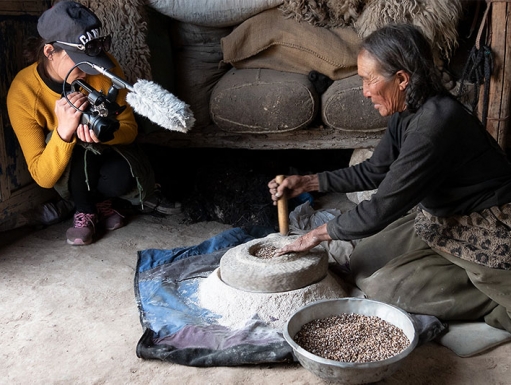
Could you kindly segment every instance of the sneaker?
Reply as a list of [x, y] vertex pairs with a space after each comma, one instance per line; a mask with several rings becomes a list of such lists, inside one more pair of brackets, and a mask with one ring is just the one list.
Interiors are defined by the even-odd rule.
[[149, 213], [155, 211], [166, 215], [175, 213], [181, 211], [181, 204], [178, 202], [172, 202], [166, 199], [163, 195], [160, 190], [157, 189], [151, 196], [147, 198], [143, 201], [143, 205], [139, 206], [139, 210], [143, 213]]
[[99, 220], [104, 226], [106, 230], [115, 230], [124, 226], [124, 216], [119, 213], [119, 212], [112, 208], [112, 200], [106, 200], [96, 204], [97, 212], [98, 210]]
[[74, 223], [73, 227], [69, 228], [66, 233], [67, 240], [67, 244], [80, 246], [81, 245], [87, 245], [92, 243], [95, 232], [95, 226], [98, 221], [96, 214], [82, 213], [78, 212], [74, 214]]

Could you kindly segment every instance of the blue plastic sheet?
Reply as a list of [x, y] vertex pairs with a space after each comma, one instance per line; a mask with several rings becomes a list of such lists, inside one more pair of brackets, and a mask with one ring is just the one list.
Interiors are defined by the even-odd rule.
[[249, 231], [239, 228], [232, 228], [195, 246], [168, 250], [149, 249], [138, 252], [138, 260], [135, 278], [135, 294], [144, 332], [137, 345], [137, 356], [144, 359], [157, 359], [190, 366], [231, 366], [266, 363], [291, 362], [295, 360], [291, 348], [280, 332], [258, 319], [248, 319], [243, 328], [234, 330], [219, 324], [216, 320], [220, 317], [197, 304], [197, 290], [201, 280], [206, 278], [217, 268], [224, 253], [231, 248], [259, 237], [268, 235], [270, 231]]

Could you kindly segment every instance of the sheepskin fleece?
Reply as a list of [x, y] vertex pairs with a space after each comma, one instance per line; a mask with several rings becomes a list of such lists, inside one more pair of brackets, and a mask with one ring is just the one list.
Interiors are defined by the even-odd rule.
[[389, 23], [410, 23], [419, 27], [430, 41], [437, 58], [449, 59], [457, 46], [457, 25], [462, 15], [462, 0], [284, 0], [283, 4], [278, 7], [284, 17], [306, 22], [319, 27], [333, 28], [351, 25], [355, 27], [360, 37], [364, 38], [375, 30]]
[[429, 40], [437, 57], [440, 56], [449, 60], [457, 45], [457, 26], [463, 11], [461, 0], [368, 0], [362, 12], [355, 23], [355, 27], [360, 36], [363, 38], [375, 30], [389, 23], [410, 23], [420, 28], [424, 34]]
[[139, 79], [143, 79], [152, 80], [151, 69], [149, 62], [150, 52], [146, 40], [147, 24], [144, 20], [144, 0], [75, 0], [93, 11], [102, 22], [105, 34], [111, 33], [112, 37], [112, 47], [110, 51], [119, 62], [125, 74], [125, 78], [129, 83], [133, 84]]
[[291, 18], [300, 21], [304, 21], [316, 26], [331, 28], [339, 27], [347, 25], [352, 25], [357, 19], [366, 1], [366, 0], [285, 0], [279, 8], [285, 18]]

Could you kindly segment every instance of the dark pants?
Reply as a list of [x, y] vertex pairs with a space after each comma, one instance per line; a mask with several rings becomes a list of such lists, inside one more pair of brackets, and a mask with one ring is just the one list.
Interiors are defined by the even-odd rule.
[[76, 212], [92, 213], [96, 212], [96, 203], [100, 202], [106, 199], [114, 198], [124, 194], [134, 187], [135, 181], [131, 174], [131, 172], [128, 162], [119, 154], [113, 150], [107, 150], [101, 154], [95, 154], [90, 151], [86, 152], [84, 148], [80, 146], [75, 146], [71, 163], [69, 186], [70, 193], [76, 207]]
[[395, 305], [411, 313], [433, 315], [444, 321], [455, 320], [484, 320], [487, 324], [511, 332], [511, 271], [490, 268], [458, 258], [431, 248], [416, 235], [414, 228], [415, 214], [409, 214], [393, 223], [379, 233], [363, 240], [356, 247], [350, 258], [350, 272], [355, 283], [369, 298]]

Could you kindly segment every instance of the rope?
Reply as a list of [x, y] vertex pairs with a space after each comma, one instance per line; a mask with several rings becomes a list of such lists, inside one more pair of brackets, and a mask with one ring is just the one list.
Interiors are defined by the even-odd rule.
[[468, 81], [474, 84], [474, 94], [471, 102], [470, 103], [472, 111], [474, 111], [479, 101], [479, 90], [481, 85], [484, 85], [482, 120], [483, 126], [486, 127], [486, 124], [488, 109], [490, 78], [493, 71], [493, 55], [490, 47], [486, 45], [480, 45], [480, 41], [483, 30], [485, 26], [488, 14], [492, 1], [486, 1], [489, 2], [485, 11], [477, 37], [475, 46], [472, 48], [464, 68], [457, 96], [458, 98], [464, 93], [465, 87], [465, 82]]

